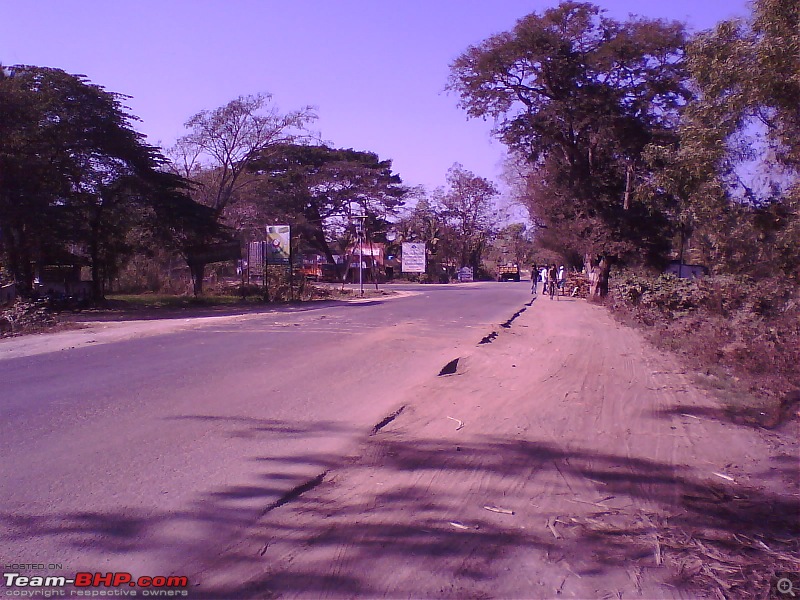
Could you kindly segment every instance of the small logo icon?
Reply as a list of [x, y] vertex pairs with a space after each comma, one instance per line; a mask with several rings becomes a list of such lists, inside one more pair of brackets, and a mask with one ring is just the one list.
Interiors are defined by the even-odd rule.
[[796, 597], [792, 580], [784, 577], [777, 580], [776, 588], [779, 593], [783, 595], [787, 595], [792, 597]]

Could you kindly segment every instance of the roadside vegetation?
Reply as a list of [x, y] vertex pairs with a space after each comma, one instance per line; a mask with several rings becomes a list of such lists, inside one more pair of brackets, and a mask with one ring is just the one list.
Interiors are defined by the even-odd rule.
[[668, 275], [645, 277], [624, 271], [614, 278], [607, 304], [623, 320], [645, 327], [656, 346], [679, 353], [697, 374], [697, 381], [716, 392], [725, 406], [728, 417], [738, 422], [774, 428], [797, 409], [800, 399], [796, 392], [800, 387], [800, 309], [796, 286], [782, 279], [755, 280], [748, 276], [723, 275], [690, 280]]

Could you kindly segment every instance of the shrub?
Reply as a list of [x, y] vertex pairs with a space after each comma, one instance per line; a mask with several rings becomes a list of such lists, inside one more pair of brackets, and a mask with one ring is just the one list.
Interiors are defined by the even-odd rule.
[[681, 352], [707, 366], [716, 365], [724, 367], [731, 375], [747, 381], [752, 391], [771, 397], [780, 397], [800, 387], [800, 300], [797, 287], [781, 278], [770, 278], [756, 282], [747, 276], [719, 276], [690, 280], [667, 275], [648, 277], [625, 271], [613, 279], [609, 295], [609, 307], [618, 314], [624, 315], [648, 326], [660, 345]]

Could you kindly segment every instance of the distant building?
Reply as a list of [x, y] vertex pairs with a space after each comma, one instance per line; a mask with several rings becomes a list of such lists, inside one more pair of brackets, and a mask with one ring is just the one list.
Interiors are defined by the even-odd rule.
[[34, 291], [40, 296], [59, 296], [86, 299], [90, 298], [92, 293], [92, 284], [91, 271], [88, 258], [63, 250], [52, 250], [40, 259], [35, 265]]
[[385, 279], [385, 274], [384, 270], [385, 266], [385, 247], [384, 243], [372, 242], [370, 243], [364, 243], [362, 248], [358, 244], [354, 244], [347, 248], [346, 254], [349, 256], [350, 260], [348, 271], [348, 279], [351, 281], [358, 281], [359, 277], [359, 255], [362, 259], [361, 265], [363, 281], [381, 281]]

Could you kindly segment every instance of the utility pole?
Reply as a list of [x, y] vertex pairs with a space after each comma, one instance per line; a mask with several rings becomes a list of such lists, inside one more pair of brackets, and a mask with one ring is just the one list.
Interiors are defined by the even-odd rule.
[[359, 280], [360, 294], [363, 298], [364, 293], [363, 284], [363, 237], [364, 223], [367, 217], [366, 215], [358, 215], [353, 218], [357, 219], [356, 224], [359, 246]]

